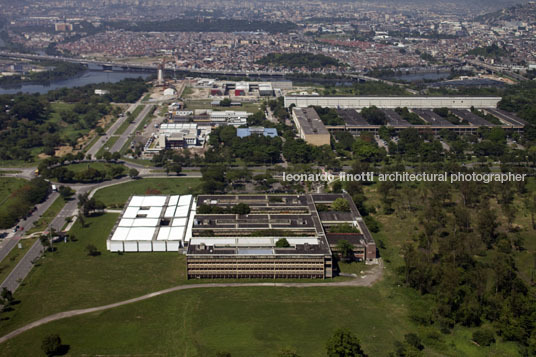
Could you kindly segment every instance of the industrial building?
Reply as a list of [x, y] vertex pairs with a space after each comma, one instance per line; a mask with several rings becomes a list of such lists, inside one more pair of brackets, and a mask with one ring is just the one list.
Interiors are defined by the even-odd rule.
[[319, 117], [314, 108], [293, 108], [292, 113], [292, 117], [300, 138], [304, 140], [308, 143], [315, 146], [330, 145], [330, 134]]
[[[107, 241], [107, 248], [114, 252], [135, 252], [172, 251], [185, 253], [187, 257], [187, 278], [317, 278], [321, 279], [333, 277], [334, 267], [332, 252], [339, 240], [344, 239], [353, 243], [355, 256], [359, 260], [376, 261], [376, 244], [351, 198], [347, 193], [336, 194], [268, 195], [262, 194], [228, 195], [199, 195], [196, 202], [191, 195], [155, 196], [132, 196]], [[348, 212], [317, 210], [318, 205], [330, 205], [337, 198], [347, 199], [351, 207]], [[357, 230], [351, 236], [329, 232], [330, 227], [346, 222]], [[288, 244], [281, 244], [283, 237]]]
[[460, 109], [470, 109], [471, 107], [480, 108], [496, 108], [498, 103], [503, 98], [499, 97], [403, 97], [375, 97], [371, 96], [353, 97], [332, 97], [310, 96], [285, 96], [284, 101], [284, 105], [288, 108], [293, 104], [297, 107], [302, 107], [317, 106], [335, 108], [346, 108], [361, 109], [366, 107], [375, 106], [379, 108], [388, 108], [393, 109], [398, 107], [419, 108], [427, 109], [432, 108], [440, 108], [442, 107]]

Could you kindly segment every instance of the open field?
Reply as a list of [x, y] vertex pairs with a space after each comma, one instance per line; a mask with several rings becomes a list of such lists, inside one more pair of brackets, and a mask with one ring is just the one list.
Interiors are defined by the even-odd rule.
[[18, 189], [25, 185], [27, 181], [23, 179], [7, 177], [0, 177], [0, 213], [3, 213], [9, 205], [11, 199], [12, 200], [11, 194]]
[[[14, 295], [22, 302], [15, 306], [13, 311], [1, 315], [10, 319], [0, 321], [0, 330], [2, 334], [27, 323], [52, 313], [74, 308], [87, 307], [118, 301], [176, 285], [185, 280], [185, 257], [174, 253], [129, 254], [121, 255], [108, 252], [105, 248], [105, 241], [118, 216], [117, 214], [107, 214], [97, 217], [85, 218], [87, 227], [83, 227], [78, 220], [70, 231], [76, 237], [76, 241], [56, 244], [57, 252], [48, 253], [39, 261]], [[102, 254], [95, 257], [88, 256], [85, 249], [88, 244], [94, 244]]]
[[[49, 333], [59, 333], [65, 343], [71, 345], [70, 353], [74, 355], [115, 354], [206, 356], [212, 356], [221, 351], [228, 351], [234, 356], [273, 356], [275, 352], [285, 347], [292, 347], [302, 356], [325, 356], [324, 343], [337, 327], [348, 326], [359, 336], [366, 351], [372, 356], [385, 356], [394, 339], [400, 339], [409, 326], [405, 318], [407, 297], [402, 294], [385, 295], [386, 289], [348, 288], [314, 288], [292, 289], [265, 287], [259, 288], [230, 288], [204, 289], [173, 293], [142, 302], [103, 312], [52, 323], [23, 334], [0, 346], [0, 353], [15, 356], [30, 355], [38, 351], [42, 337]], [[384, 314], [385, 310], [393, 311], [387, 318]]]
[[18, 248], [18, 246], [14, 247], [10, 252], [0, 263], [0, 282], [2, 282], [6, 279], [9, 274], [34, 243], [36, 240], [36, 238], [32, 238], [30, 239], [23, 239], [19, 242], [22, 246], [22, 248]]
[[131, 195], [140, 195], [152, 193], [157, 194], [185, 194], [194, 193], [199, 183], [199, 179], [193, 178], [169, 177], [171, 178], [148, 178], [131, 181], [119, 185], [115, 185], [101, 189], [95, 193], [94, 197], [103, 202], [109, 207], [122, 207]]

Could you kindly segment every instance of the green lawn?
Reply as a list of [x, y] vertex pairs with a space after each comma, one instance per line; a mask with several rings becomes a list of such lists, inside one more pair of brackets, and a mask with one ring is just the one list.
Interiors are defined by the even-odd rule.
[[65, 205], [65, 201], [60, 195], [53, 203], [44, 213], [37, 222], [34, 223], [34, 226], [26, 233], [28, 234], [36, 232], [40, 232], [45, 231], [54, 218], [58, 215]]
[[6, 279], [9, 274], [18, 263], [20, 260], [26, 253], [35, 242], [37, 238], [25, 239], [19, 241], [23, 248], [18, 248], [18, 243], [10, 252], [0, 263], [0, 282], [2, 282]]
[[[21, 303], [15, 306], [13, 311], [1, 314], [3, 318], [0, 322], [0, 335], [15, 328], [37, 319], [53, 313], [75, 308], [90, 307], [123, 300], [173, 286], [185, 281], [185, 257], [176, 253], [138, 253], [120, 255], [106, 251], [105, 241], [117, 219], [118, 214], [107, 214], [86, 219], [87, 227], [81, 227], [80, 220], [76, 222], [71, 230], [77, 240], [73, 242], [55, 244], [57, 251], [53, 253], [47, 253], [33, 269], [14, 295]], [[85, 249], [88, 244], [94, 244], [102, 254], [95, 257], [88, 256]]]
[[296, 349], [300, 356], [325, 356], [324, 344], [328, 337], [339, 327], [350, 327], [361, 340], [364, 348], [370, 356], [385, 356], [391, 349], [393, 339], [401, 339], [410, 326], [405, 316], [408, 297], [398, 292], [390, 294], [384, 285], [374, 289], [362, 288], [315, 288], [293, 289], [267, 287], [263, 288], [230, 288], [204, 289], [172, 293], [146, 301], [103, 312], [52, 323], [30, 331], [0, 346], [0, 354], [15, 356], [35, 355], [39, 350], [42, 338], [50, 333], [58, 333], [64, 343], [70, 345], [70, 353], [74, 355], [154, 355], [177, 356], [214, 356], [217, 352], [226, 351], [235, 356], [273, 356], [279, 350], [285, 347]]
[[124, 165], [114, 163], [102, 162], [93, 162], [89, 163], [82, 163], [72, 164], [64, 166], [66, 168], [74, 172], [78, 172], [88, 170], [86, 169], [90, 168], [96, 169], [102, 171], [106, 171], [115, 166], [122, 166]]
[[6, 177], [0, 177], [0, 213], [8, 207], [10, 202], [12, 199], [11, 194], [26, 184], [27, 182], [26, 180], [18, 178]]
[[122, 207], [131, 195], [141, 195], [149, 193], [172, 194], [183, 194], [194, 193], [199, 183], [199, 178], [194, 178], [171, 177], [169, 178], [147, 178], [131, 181], [121, 184], [111, 186], [101, 189], [95, 193], [94, 197], [103, 202], [109, 207]]

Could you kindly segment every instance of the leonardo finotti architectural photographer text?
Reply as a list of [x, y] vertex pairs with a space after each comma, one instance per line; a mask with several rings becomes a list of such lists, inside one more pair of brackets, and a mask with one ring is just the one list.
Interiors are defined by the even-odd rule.
[[481, 182], [485, 183], [496, 182], [500, 183], [525, 181], [527, 174], [501, 173], [465, 173], [459, 172], [450, 174], [446, 172], [440, 173], [428, 173], [424, 172], [420, 173], [398, 172], [390, 173], [384, 173], [364, 172], [356, 174], [350, 174], [345, 172], [341, 172], [337, 174], [325, 173], [318, 173], [314, 174], [310, 173], [293, 174], [283, 172], [283, 181], [292, 182], [332, 182], [337, 180], [341, 181], [350, 182], [354, 181], [357, 182], [389, 181], [398, 182], [448, 182], [452, 183], [459, 182]]

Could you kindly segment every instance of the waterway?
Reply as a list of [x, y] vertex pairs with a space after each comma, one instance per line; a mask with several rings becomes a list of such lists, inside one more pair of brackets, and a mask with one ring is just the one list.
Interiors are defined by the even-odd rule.
[[401, 80], [407, 82], [413, 82], [427, 80], [435, 80], [433, 81], [445, 79], [450, 75], [450, 72], [419, 72], [417, 73], [402, 74], [393, 76], [384, 79], [393, 80]]
[[51, 90], [62, 88], [70, 88], [82, 86], [89, 84], [104, 83], [115, 83], [127, 78], [136, 78], [140, 77], [147, 78], [151, 75], [148, 73], [133, 72], [121, 71], [98, 71], [88, 70], [79, 76], [63, 80], [53, 81], [46, 84], [24, 83], [20, 86], [0, 87], [0, 94], [13, 94], [21, 92], [26, 93], [37, 93], [44, 94]]

